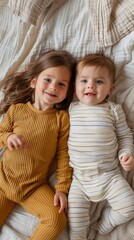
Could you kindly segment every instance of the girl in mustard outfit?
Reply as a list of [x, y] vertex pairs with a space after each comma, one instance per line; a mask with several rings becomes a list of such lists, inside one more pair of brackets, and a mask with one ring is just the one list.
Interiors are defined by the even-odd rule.
[[[13, 74], [7, 78], [3, 86], [4, 98], [0, 105], [0, 112], [5, 114], [4, 118], [0, 126], [0, 147], [5, 147], [5, 152], [2, 161], [0, 161], [0, 225], [1, 227], [16, 203], [20, 204], [25, 209], [36, 216], [41, 220], [30, 239], [35, 240], [55, 240], [66, 225], [67, 195], [71, 180], [72, 170], [69, 163], [67, 143], [69, 127], [69, 122], [68, 113], [63, 109], [67, 109], [73, 97], [73, 77], [75, 61], [71, 54], [65, 51], [57, 51], [53, 50], [47, 52], [39, 58], [28, 65], [27, 69], [22, 72]], [[55, 186], [55, 194], [48, 184], [48, 170], [51, 163], [54, 158], [56, 158], [57, 166], [57, 182]]]

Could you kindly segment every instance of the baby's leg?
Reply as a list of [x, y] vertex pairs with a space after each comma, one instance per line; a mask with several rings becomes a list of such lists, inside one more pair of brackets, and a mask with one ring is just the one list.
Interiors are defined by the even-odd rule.
[[122, 175], [118, 175], [117, 177], [113, 178], [108, 189], [107, 198], [108, 201], [110, 205], [111, 206], [103, 210], [102, 217], [99, 224], [99, 232], [103, 234], [105, 234], [112, 231], [113, 230], [115, 226], [122, 224], [128, 221], [134, 217], [134, 193], [133, 191], [127, 182], [123, 177]]
[[64, 213], [58, 213], [59, 208], [54, 206], [54, 193], [51, 188], [47, 185], [44, 185], [40, 187], [27, 198], [27, 199], [20, 203], [21, 206], [31, 213], [37, 216], [40, 220], [40, 221], [35, 230], [35, 231], [30, 239], [35, 240], [39, 239], [40, 240], [45, 240], [43, 239], [51, 240], [55, 240], [59, 235], [61, 233], [65, 226], [67, 221], [66, 217]]
[[77, 181], [76, 183], [74, 179], [73, 181], [69, 192], [68, 201], [68, 207], [69, 205], [68, 212], [69, 228], [70, 240], [86, 240], [88, 239], [88, 235], [90, 222], [89, 213], [90, 205], [91, 205], [90, 201], [89, 201], [79, 185]]
[[11, 212], [15, 204], [15, 203], [6, 198], [1, 194], [0, 195], [0, 227], [3, 225], [10, 212]]

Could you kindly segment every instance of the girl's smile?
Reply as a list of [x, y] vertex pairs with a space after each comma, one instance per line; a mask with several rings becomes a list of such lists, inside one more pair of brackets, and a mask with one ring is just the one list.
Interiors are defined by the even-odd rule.
[[55, 67], [49, 68], [41, 72], [38, 77], [33, 79], [31, 84], [31, 88], [35, 88], [35, 98], [34, 107], [38, 108], [36, 109], [44, 110], [48, 109], [53, 108], [54, 105], [61, 102], [66, 98], [71, 75], [69, 70], [66, 67], [62, 66], [59, 66]]

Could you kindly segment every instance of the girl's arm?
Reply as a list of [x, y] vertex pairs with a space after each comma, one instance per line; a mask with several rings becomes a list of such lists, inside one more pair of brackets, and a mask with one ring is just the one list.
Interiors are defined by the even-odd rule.
[[69, 165], [68, 145], [69, 126], [69, 117], [67, 112], [63, 111], [61, 111], [60, 123], [59, 124], [60, 127], [58, 141], [56, 158], [57, 168], [57, 183], [55, 186], [56, 192], [59, 192], [68, 193], [68, 191], [70, 187], [72, 176], [72, 169]]
[[29, 146], [29, 145], [26, 141], [24, 137], [22, 135], [18, 135], [13, 133], [14, 134], [9, 135], [7, 139], [7, 146], [10, 151], [12, 151], [14, 149], [21, 149], [19, 148], [23, 149], [27, 149]]
[[65, 193], [61, 192], [56, 192], [54, 198], [54, 206], [59, 206], [59, 213], [65, 212], [66, 214], [67, 212], [68, 207], [67, 202], [67, 195]]
[[1, 123], [0, 124], [0, 147], [7, 147], [7, 139], [13, 132], [14, 117], [15, 113], [15, 105], [12, 105], [8, 110], [6, 114], [5, 114]]

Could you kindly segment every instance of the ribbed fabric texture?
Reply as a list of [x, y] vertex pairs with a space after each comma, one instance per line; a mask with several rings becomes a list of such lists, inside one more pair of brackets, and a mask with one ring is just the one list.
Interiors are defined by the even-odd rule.
[[47, 181], [48, 169], [50, 164], [54, 157], [56, 157], [57, 163], [57, 177], [58, 181], [56, 187], [56, 191], [61, 191], [67, 193], [70, 185], [71, 179], [71, 169], [68, 164], [68, 153], [67, 142], [69, 126], [68, 115], [65, 111], [58, 111], [55, 109], [44, 111], [37, 110], [29, 103], [27, 104], [22, 104], [12, 105], [5, 116], [3, 121], [0, 126], [0, 147], [6, 147], [6, 142], [7, 138], [12, 132], [18, 134], [23, 135], [29, 144], [30, 145], [28, 150], [13, 150], [12, 152], [6, 149], [3, 159], [0, 163], [0, 191], [4, 193], [6, 196], [14, 201], [19, 202], [22, 198], [27, 196], [28, 193], [42, 184]]

